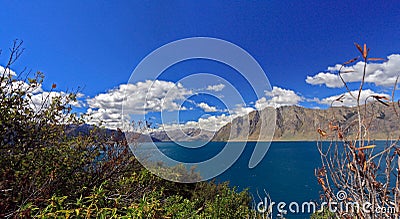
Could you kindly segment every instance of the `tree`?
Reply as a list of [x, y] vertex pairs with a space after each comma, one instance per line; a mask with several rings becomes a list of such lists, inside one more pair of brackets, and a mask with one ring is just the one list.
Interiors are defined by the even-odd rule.
[[[21, 79], [21, 76], [17, 77], [11, 69], [11, 65], [19, 58], [23, 51], [22, 41], [15, 41], [10, 49], [10, 57], [1, 73], [0, 84], [0, 132], [1, 136], [0, 147], [1, 157], [0, 164], [1, 168], [0, 173], [0, 208], [3, 216], [12, 216], [28, 203], [43, 200], [49, 198], [54, 194], [61, 193], [67, 190], [76, 189], [80, 183], [80, 179], [68, 176], [83, 175], [93, 168], [83, 168], [96, 157], [96, 151], [84, 147], [94, 140], [88, 137], [84, 139], [68, 137], [68, 127], [74, 124], [79, 125], [82, 121], [77, 118], [75, 114], [71, 112], [72, 108], [70, 104], [76, 100], [76, 93], [66, 93], [44, 92], [37, 94], [41, 89], [44, 76], [41, 72], [37, 72], [32, 78]], [[41, 101], [37, 102], [33, 99], [41, 95]], [[54, 83], [52, 89], [57, 88]], [[83, 180], [83, 185], [87, 182]]]
[[[37, 72], [34, 77], [23, 80], [11, 70], [11, 65], [19, 58], [23, 51], [22, 41], [15, 41], [10, 50], [10, 57], [1, 74], [0, 99], [0, 132], [1, 136], [0, 147], [1, 157], [0, 164], [1, 168], [0, 173], [0, 207], [2, 216], [13, 216], [28, 213], [21, 210], [26, 206], [34, 203], [41, 207], [47, 199], [55, 195], [67, 195], [72, 198], [91, 193], [91, 188], [98, 187], [107, 180], [111, 182], [117, 181], [140, 167], [138, 164], [130, 165], [136, 162], [130, 154], [129, 150], [120, 140], [111, 138], [104, 129], [93, 127], [88, 134], [80, 135], [73, 135], [74, 129], [83, 125], [84, 120], [73, 113], [71, 104], [76, 100], [76, 92], [64, 93], [53, 92], [57, 85], [53, 84], [50, 92], [37, 93], [41, 88], [44, 77], [41, 72]], [[40, 96], [41, 101], [35, 101]]]

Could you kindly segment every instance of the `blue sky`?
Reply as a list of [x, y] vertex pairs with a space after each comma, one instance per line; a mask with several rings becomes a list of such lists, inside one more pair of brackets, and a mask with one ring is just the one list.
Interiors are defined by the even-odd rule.
[[[46, 76], [43, 91], [49, 90], [52, 83], [56, 83], [58, 92], [82, 87], [82, 108], [77, 110], [85, 113], [91, 107], [91, 112], [111, 122], [116, 119], [113, 101], [119, 101], [115, 98], [121, 85], [128, 83], [131, 73], [144, 57], [161, 46], [174, 41], [190, 37], [210, 37], [222, 39], [238, 45], [254, 57], [265, 72], [273, 89], [264, 99], [264, 104], [295, 104], [307, 107], [325, 107], [331, 97], [345, 92], [344, 88], [329, 80], [328, 68], [359, 55], [353, 44], [354, 42], [365, 43], [371, 48], [371, 56], [386, 58], [390, 55], [390, 63], [372, 66], [377, 71], [372, 73], [367, 87], [369, 93], [387, 93], [391, 89], [389, 85], [399, 64], [400, 37], [400, 4], [395, 1], [302, 1], [99, 1], [1, 1], [2, 11], [0, 15], [0, 46], [4, 51], [0, 57], [0, 65], [4, 64], [7, 56], [6, 50], [14, 39], [23, 39], [26, 50], [20, 60], [12, 68], [17, 73], [25, 67], [34, 71], [41, 70]], [[177, 94], [182, 94], [184, 110], [180, 110], [180, 122], [194, 121], [201, 117], [206, 118], [214, 116], [216, 122], [221, 122], [221, 114], [227, 115], [226, 107], [219, 99], [226, 90], [226, 86], [220, 91], [209, 89], [217, 96], [197, 95], [189, 97], [199, 91], [182, 82], [183, 87], [176, 90]], [[198, 73], [213, 73], [225, 77], [232, 77], [234, 70], [228, 67], [211, 61], [193, 60], [170, 67], [160, 79], [163, 83], [159, 85], [169, 87], [168, 81], [176, 82], [183, 74]], [[231, 114], [240, 115], [255, 106], [257, 100], [249, 98], [244, 105], [238, 106]], [[148, 117], [155, 117], [155, 123], [159, 123], [159, 111], [151, 107]], [[204, 82], [203, 92], [209, 86], [218, 86], [221, 82], [210, 80]], [[389, 76], [376, 79], [380, 72], [388, 72]], [[241, 81], [236, 83], [235, 87], [242, 87]], [[315, 77], [319, 72], [324, 72], [319, 78]], [[347, 78], [357, 83], [357, 78]], [[280, 95], [284, 95], [290, 100], [282, 99]], [[357, 84], [352, 84], [350, 88], [355, 89]], [[228, 98], [229, 93], [225, 93], [225, 102]], [[177, 110], [171, 104], [171, 111]], [[244, 91], [245, 100], [248, 94]], [[130, 81], [135, 85], [136, 81]]]

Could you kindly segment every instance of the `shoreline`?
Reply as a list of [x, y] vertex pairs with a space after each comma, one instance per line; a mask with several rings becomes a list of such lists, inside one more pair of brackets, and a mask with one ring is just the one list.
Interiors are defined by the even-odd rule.
[[[280, 139], [276, 140], [277, 139], [269, 141], [267, 140], [237, 140], [219, 141], [208, 141], [211, 142], [272, 142], [270, 143], [277, 142], [320, 142], [334, 142], [334, 140], [317, 140], [319, 139], [314, 140], [306, 139], [307, 140], [301, 139]], [[374, 139], [370, 141], [388, 141], [388, 139]], [[168, 143], [173, 142], [175, 141], [158, 141], [161, 143]], [[195, 141], [181, 141], [184, 142], [197, 142]], [[397, 139], [391, 139], [392, 141]], [[390, 139], [389, 140], [390, 142]]]

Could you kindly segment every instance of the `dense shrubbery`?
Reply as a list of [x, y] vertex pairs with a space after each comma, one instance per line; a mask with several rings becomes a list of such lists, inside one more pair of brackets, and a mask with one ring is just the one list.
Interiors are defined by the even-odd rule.
[[[166, 187], [162, 186], [157, 186], [151, 191], [145, 193], [140, 197], [132, 193], [132, 198], [122, 194], [115, 194], [117, 188], [106, 189], [104, 185], [109, 185], [108, 181], [98, 187], [94, 187], [88, 195], [84, 197], [80, 197], [73, 200], [66, 196], [54, 196], [46, 200], [43, 209], [30, 204], [24, 207], [30, 210], [30, 215], [36, 215], [39, 217], [83, 217], [110, 218], [115, 217], [138, 218], [248, 218], [251, 212], [248, 207], [249, 198], [245, 192], [237, 193], [224, 184], [218, 185], [207, 183], [199, 183], [199, 187], [203, 189], [212, 187], [213, 189], [209, 191], [202, 190], [186, 191], [185, 194], [169, 194], [165, 191]], [[126, 181], [130, 181], [129, 187], [133, 187], [141, 182], [134, 182], [139, 178], [131, 177]], [[207, 185], [205, 188], [200, 185]], [[190, 197], [185, 197], [185, 195], [190, 195]]]
[[[43, 92], [40, 105], [32, 99], [40, 88], [43, 80], [43, 75], [38, 73], [32, 78], [23, 79], [14, 75], [10, 68], [21, 53], [21, 43], [15, 42], [11, 50], [10, 58], [0, 73], [0, 132], [1, 136], [0, 147], [0, 217], [16, 218], [23, 217], [72, 217], [76, 218], [89, 217], [109, 218], [114, 217], [139, 218], [246, 218], [255, 213], [250, 207], [251, 199], [246, 191], [238, 192], [224, 184], [206, 183], [182, 184], [166, 181], [148, 172], [133, 156], [124, 142], [112, 137], [100, 128], [92, 128], [89, 133], [81, 135], [71, 134], [74, 128], [84, 123], [72, 113], [70, 104], [76, 100], [76, 93], [59, 93], [59, 95]], [[183, 177], [195, 177], [189, 172], [184, 172]]]

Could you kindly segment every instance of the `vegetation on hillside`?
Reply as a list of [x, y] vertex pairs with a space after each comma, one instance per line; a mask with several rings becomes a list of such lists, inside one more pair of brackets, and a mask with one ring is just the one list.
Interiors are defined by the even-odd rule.
[[[9, 58], [0, 74], [0, 155], [0, 218], [27, 218], [31, 217], [48, 218], [154, 218], [247, 218], [256, 215], [251, 206], [251, 199], [247, 191], [238, 192], [235, 188], [230, 188], [227, 183], [216, 184], [212, 182], [204, 182], [192, 184], [182, 184], [164, 180], [152, 174], [137, 161], [130, 151], [125, 141], [121, 140], [119, 131], [115, 131], [111, 136], [103, 129], [97, 127], [84, 134], [72, 135], [71, 129], [85, 123], [72, 111], [72, 105], [76, 100], [77, 92], [66, 93], [54, 92], [39, 92], [44, 78], [42, 73], [38, 72], [31, 77], [23, 72], [17, 75], [11, 70], [12, 64], [19, 58], [23, 51], [21, 42], [15, 41], [10, 50]], [[185, 169], [181, 169], [181, 177], [196, 177]], [[41, 101], [36, 101], [40, 93]], [[56, 89], [56, 85], [52, 84], [52, 89]]]

